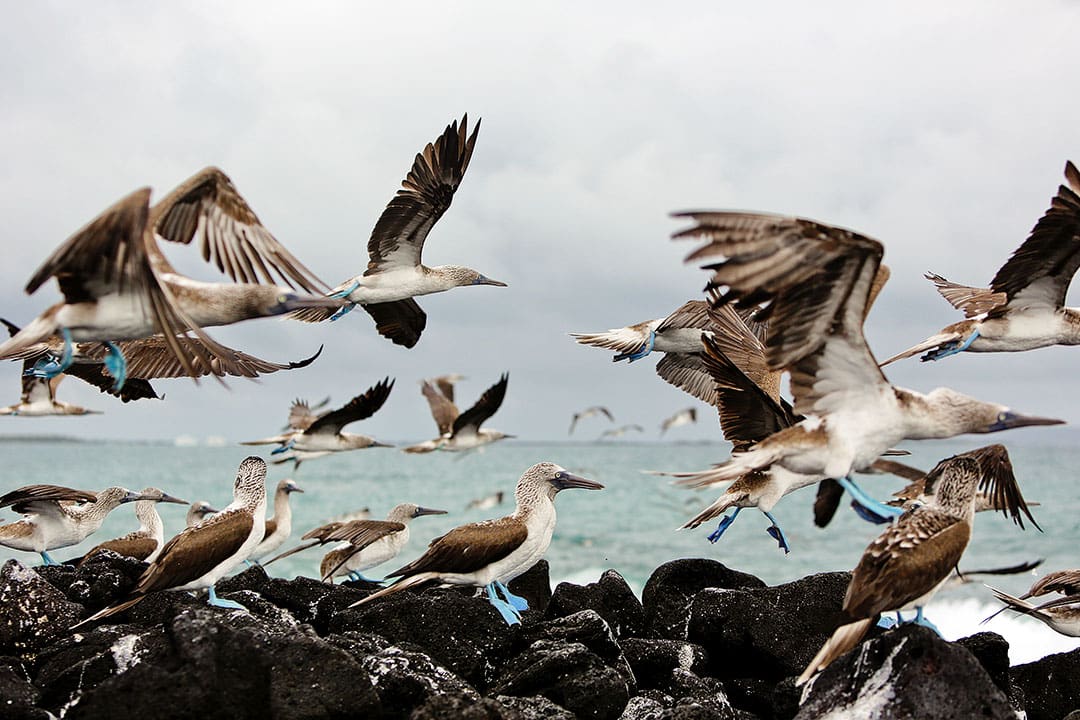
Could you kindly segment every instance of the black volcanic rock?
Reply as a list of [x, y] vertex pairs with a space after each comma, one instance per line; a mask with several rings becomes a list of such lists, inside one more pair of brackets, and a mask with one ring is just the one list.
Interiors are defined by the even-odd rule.
[[516, 697], [502, 695], [495, 697], [508, 711], [518, 713], [514, 717], [524, 720], [576, 720], [576, 716], [572, 713], [542, 696]]
[[1062, 718], [1071, 711], [1080, 707], [1080, 648], [1069, 652], [1049, 655], [1037, 661], [1013, 667], [1010, 673], [1013, 684], [1022, 691], [1028, 720], [1048, 720]]
[[270, 579], [265, 569], [259, 565], [254, 565], [239, 573], [222, 579], [214, 586], [218, 595], [245, 590], [261, 593]]
[[513, 593], [526, 599], [529, 604], [529, 611], [524, 614], [522, 621], [526, 624], [544, 617], [552, 595], [549, 572], [549, 563], [545, 560], [541, 559], [524, 573], [508, 583], [508, 587]]
[[655, 570], [647, 582], [642, 593], [642, 600], [647, 637], [677, 640], [685, 640], [691, 600], [703, 588], [764, 588], [766, 584], [754, 576], [730, 569], [717, 561], [706, 559], [681, 559], [666, 563]]
[[521, 720], [522, 714], [505, 706], [497, 700], [489, 698], [476, 698], [460, 695], [435, 695], [429, 697], [425, 702], [410, 713], [409, 720]]
[[610, 626], [594, 610], [588, 609], [563, 618], [558, 618], [524, 628], [520, 637], [520, 642], [530, 645], [540, 641], [554, 641], [580, 643], [603, 660], [608, 665], [617, 671], [624, 679], [631, 695], [636, 693], [636, 679]]
[[425, 704], [431, 697], [446, 696], [458, 696], [477, 703], [481, 696], [463, 680], [422, 653], [392, 646], [361, 660], [363, 674], [358, 680], [366, 677], [372, 683], [381, 703], [385, 718], [406, 718], [417, 708]]
[[0, 657], [0, 720], [23, 718], [30, 720], [46, 720], [50, 717], [47, 712], [37, 707], [40, 701], [40, 691], [31, 683], [23, 664], [15, 657]]
[[55, 639], [67, 633], [67, 628], [76, 623], [84, 610], [80, 605], [70, 602], [62, 592], [51, 585], [36, 573], [14, 560], [8, 560], [0, 570], [0, 654], [21, 655], [45, 646]]
[[707, 654], [703, 647], [688, 642], [669, 640], [649, 640], [629, 638], [622, 641], [621, 645], [626, 658], [634, 674], [640, 689], [656, 689], [669, 693], [674, 689], [676, 681], [673, 673], [678, 669], [687, 670], [699, 675], [707, 668]]
[[1015, 694], [1010, 677], [1009, 643], [1001, 636], [992, 632], [982, 632], [957, 640], [957, 644], [963, 647], [973, 654], [987, 672], [991, 679], [1002, 692], [1011, 697]]
[[262, 647], [271, 660], [270, 701], [272, 716], [276, 720], [291, 720], [329, 718], [377, 717], [383, 712], [379, 696], [365, 677], [363, 668], [350, 654], [319, 638], [293, 633], [268, 639]]
[[598, 582], [580, 586], [569, 583], [560, 583], [552, 595], [546, 611], [547, 618], [562, 617], [587, 609], [595, 610], [607, 623], [618, 637], [640, 637], [644, 630], [644, 608], [621, 575], [613, 570], [606, 570]]
[[129, 597], [139, 578], [148, 566], [147, 564], [133, 558], [120, 555], [110, 550], [97, 552], [76, 568], [75, 577], [67, 589], [67, 598], [84, 606], [89, 614], [103, 608], [120, 602]]
[[872, 717], [884, 720], [969, 720], [973, 718], [1016, 720], [1006, 695], [998, 689], [975, 657], [961, 646], [947, 642], [927, 628], [914, 625], [904, 625], [863, 643], [860, 647], [836, 660], [816, 677], [795, 720], [810, 720], [823, 717]]
[[371, 593], [340, 585], [334, 585], [309, 578], [299, 577], [294, 580], [271, 579], [263, 585], [259, 591], [262, 596], [279, 607], [288, 610], [299, 621], [313, 625], [320, 634], [326, 634], [333, 618], [351, 604]]

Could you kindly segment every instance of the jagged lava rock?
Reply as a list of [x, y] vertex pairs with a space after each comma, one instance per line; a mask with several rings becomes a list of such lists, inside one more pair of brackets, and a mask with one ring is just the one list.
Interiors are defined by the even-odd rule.
[[0, 657], [0, 720], [23, 718], [30, 720], [48, 720], [50, 714], [36, 707], [40, 701], [40, 692], [31, 682], [24, 666], [16, 657]]
[[375, 654], [365, 657], [360, 663], [364, 673], [373, 684], [382, 706], [383, 718], [407, 718], [412, 711], [426, 703], [430, 698], [440, 696], [460, 696], [477, 704], [481, 696], [462, 679], [423, 653], [391, 646]]
[[241, 572], [222, 579], [215, 585], [217, 595], [245, 590], [261, 593], [270, 579], [265, 569], [260, 565], [254, 565]]
[[109, 550], [105, 550], [94, 554], [82, 564], [76, 567], [74, 579], [67, 587], [67, 595], [69, 599], [82, 605], [91, 613], [126, 599], [134, 588], [139, 578], [149, 565], [133, 558], [124, 556]]
[[686, 638], [706, 648], [709, 652], [711, 673], [720, 678], [760, 678], [778, 680], [800, 673], [824, 642], [843, 621], [841, 606], [850, 577], [850, 573], [824, 573], [803, 578], [794, 582], [771, 587], [726, 590], [704, 589], [696, 595], [692, 604]]
[[1037, 661], [1013, 667], [1010, 672], [1012, 681], [1023, 693], [1024, 706], [1029, 720], [1057, 720], [1080, 706], [1080, 648], [1069, 652], [1048, 655]]
[[69, 601], [66, 596], [35, 573], [15, 560], [8, 560], [0, 570], [0, 654], [10, 654], [19, 655], [45, 646], [55, 638], [66, 633], [68, 628], [77, 622], [83, 611], [82, 606]]
[[495, 698], [508, 710], [517, 713], [516, 717], [522, 720], [576, 720], [575, 715], [567, 710], [554, 703], [542, 696], [518, 697], [500, 695]]
[[587, 609], [566, 617], [558, 618], [523, 628], [519, 638], [519, 644], [531, 645], [542, 640], [580, 643], [614, 669], [624, 678], [631, 696], [636, 693], [637, 686], [635, 676], [610, 626], [595, 610]]
[[755, 576], [730, 569], [721, 563], [708, 559], [680, 559], [663, 564], [653, 572], [643, 589], [642, 600], [647, 637], [677, 640], [687, 640], [686, 629], [693, 597], [704, 588], [762, 588], [767, 585]]
[[620, 643], [627, 661], [632, 669], [639, 688], [650, 688], [670, 692], [674, 681], [673, 674], [676, 669], [688, 670], [700, 676], [706, 668], [708, 655], [701, 646], [683, 641], [628, 638]]
[[299, 577], [293, 580], [271, 579], [262, 585], [259, 591], [262, 596], [274, 604], [289, 611], [298, 621], [311, 624], [322, 636], [327, 633], [334, 617], [351, 604], [371, 593], [342, 585], [335, 585], [304, 577]]
[[1011, 708], [1007, 697], [993, 682], [977, 659], [963, 647], [946, 641], [927, 628], [914, 625], [904, 625], [865, 642], [830, 665], [813, 680], [806, 690], [796, 720], [844, 717], [890, 720], [969, 720], [976, 717], [999, 720], [1015, 720], [1016, 714]]
[[622, 576], [614, 570], [606, 570], [598, 581], [582, 586], [564, 582], [559, 584], [552, 595], [545, 614], [547, 618], [564, 617], [586, 609], [592, 609], [603, 618], [619, 638], [641, 636], [644, 630], [644, 608]]
[[1000, 690], [1015, 701], [1015, 692], [1010, 677], [1009, 643], [1001, 636], [992, 632], [981, 632], [955, 641], [974, 655], [987, 672], [991, 679]]
[[476, 699], [460, 695], [436, 695], [428, 697], [425, 702], [410, 713], [409, 720], [521, 720], [522, 714], [505, 706], [497, 700], [489, 698]]

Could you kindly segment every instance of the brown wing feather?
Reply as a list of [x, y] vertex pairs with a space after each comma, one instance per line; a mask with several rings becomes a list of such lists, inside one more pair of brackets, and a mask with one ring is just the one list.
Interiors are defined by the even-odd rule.
[[814, 523], [818, 527], [824, 528], [831, 522], [843, 498], [845, 491], [838, 481], [832, 478], [826, 478], [820, 482], [813, 506]]
[[675, 353], [666, 353], [656, 365], [656, 374], [667, 382], [694, 397], [710, 405], [716, 406], [718, 402], [715, 384], [705, 368], [701, 355], [697, 354]]
[[249, 513], [236, 511], [214, 515], [197, 526], [186, 529], [166, 543], [157, 559], [141, 576], [134, 592], [140, 594], [182, 586], [203, 576], [224, 560], [237, 552], [252, 531], [253, 519]]
[[431, 542], [427, 551], [421, 557], [387, 576], [392, 577], [406, 577], [426, 572], [461, 573], [471, 573], [507, 556], [527, 538], [527, 529], [522, 521], [509, 517], [504, 518], [460, 526]]
[[21, 487], [0, 496], [0, 508], [11, 506], [15, 512], [22, 514], [34, 511], [32, 503], [44, 501], [49, 502], [57, 501], [96, 502], [97, 498], [96, 493], [74, 489], [62, 486], [43, 484], [36, 484]]
[[398, 522], [379, 520], [356, 520], [344, 524], [335, 530], [326, 535], [324, 542], [339, 541], [348, 542], [359, 550], [382, 538], [405, 529], [405, 525]]
[[1049, 573], [1036, 581], [1022, 598], [1025, 599], [1029, 597], [1042, 595], [1053, 592], [1057, 592], [1066, 595], [1080, 594], [1080, 570], [1071, 569]]
[[700, 300], [692, 300], [685, 303], [673, 312], [657, 326], [656, 333], [668, 329], [708, 329], [711, 323], [708, 311], [708, 303]]
[[389, 395], [395, 382], [389, 378], [385, 378], [360, 395], [356, 396], [341, 408], [330, 412], [315, 420], [304, 433], [310, 434], [321, 433], [339, 433], [343, 427], [353, 422], [368, 418], [382, 407]]
[[145, 560], [157, 547], [157, 542], [154, 538], [144, 537], [123, 537], [101, 543], [94, 547], [82, 557], [80, 565], [86, 562], [90, 557], [104, 550], [110, 550], [123, 556], [130, 557], [140, 560]]
[[407, 299], [383, 303], [367, 304], [360, 306], [374, 319], [378, 333], [396, 344], [409, 348], [415, 346], [426, 326], [426, 314], [412, 297]]
[[[243, 352], [215, 344], [215, 349], [209, 348], [202, 338], [179, 336], [172, 339], [187, 364], [182, 363], [166, 338], [159, 334], [147, 338], [116, 343], [128, 361], [129, 378], [151, 379], [155, 378], [196, 377], [211, 375], [218, 377], [230, 376], [254, 378], [282, 370], [295, 369], [308, 366], [322, 353], [322, 346], [311, 356], [299, 361], [283, 363], [271, 362]], [[88, 358], [99, 359], [105, 356], [105, 345], [97, 344], [85, 351]]]
[[424, 380], [422, 384], [422, 393], [427, 400], [433, 417], [437, 425], [440, 436], [451, 432], [454, 422], [458, 416], [459, 412], [455, 404], [434, 383]]
[[498, 410], [504, 399], [508, 382], [508, 373], [504, 373], [500, 380], [486, 390], [472, 407], [460, 414], [454, 421], [452, 433], [457, 434], [465, 428], [472, 427], [477, 429]]
[[924, 276], [934, 284], [939, 294], [955, 308], [962, 311], [968, 319], [990, 311], [1006, 302], [1008, 297], [1003, 293], [996, 293], [987, 288], [979, 288], [960, 285], [949, 281], [943, 277], [928, 271]]

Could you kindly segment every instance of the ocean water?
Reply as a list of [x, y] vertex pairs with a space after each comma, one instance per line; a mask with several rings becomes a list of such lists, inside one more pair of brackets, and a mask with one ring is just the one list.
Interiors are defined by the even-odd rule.
[[[715, 497], [716, 491], [691, 491], [671, 486], [668, 479], [642, 473], [645, 469], [686, 470], [703, 468], [728, 457], [727, 444], [533, 443], [506, 441], [469, 454], [435, 453], [411, 456], [392, 449], [368, 449], [307, 461], [294, 474], [291, 464], [271, 466], [267, 487], [292, 476], [306, 493], [292, 496], [294, 537], [336, 515], [366, 507], [379, 519], [400, 501], [448, 510], [448, 515], [417, 518], [411, 526], [412, 539], [395, 564], [373, 569], [368, 575], [389, 572], [422, 553], [428, 541], [457, 525], [511, 512], [513, 488], [522, 471], [538, 461], [552, 461], [607, 486], [601, 491], [568, 490], [557, 496], [558, 523], [548, 555], [553, 582], [594, 582], [605, 569], [616, 568], [638, 594], [655, 567], [676, 558], [708, 557], [777, 585], [816, 572], [853, 569], [866, 546], [880, 531], [843, 506], [828, 529], [815, 528], [812, 521], [813, 486], [782, 499], [774, 511], [793, 547], [787, 556], [764, 531], [770, 522], [755, 510], [745, 510], [717, 544], [704, 539], [712, 527], [675, 531], [685, 520]], [[1023, 575], [978, 578], [943, 589], [925, 611], [949, 640], [990, 629], [1009, 639], [1014, 665], [1080, 646], [1080, 639], [1062, 637], [1035, 620], [1003, 614], [984, 626], [978, 623], [999, 606], [982, 581], [1018, 595], [1041, 573], [1078, 566], [1074, 550], [1080, 516], [1074, 469], [1080, 466], [1080, 450], [1070, 443], [1056, 445], [1012, 444], [1008, 447], [1026, 498], [1043, 503], [1032, 511], [1045, 532], [1019, 529], [1000, 514], [980, 513], [960, 569], [970, 571], [1045, 559], [1039, 570]], [[206, 500], [220, 508], [229, 503], [238, 462], [259, 448], [97, 442], [11, 440], [1, 443], [5, 472], [0, 492], [35, 483], [52, 483], [93, 490], [116, 484], [135, 489], [154, 485], [189, 501]], [[950, 441], [910, 444], [909, 463], [928, 470], [938, 459], [982, 445], [977, 437]], [[138, 527], [130, 505], [114, 511], [101, 530], [82, 545], [53, 552], [58, 560], [77, 556], [94, 544]], [[276, 577], [317, 576], [322, 548], [314, 548], [268, 566], [268, 571]], [[890, 476], [865, 476], [861, 486], [882, 499], [905, 483]], [[167, 537], [182, 529], [186, 506], [161, 505]], [[470, 500], [500, 491], [507, 493], [502, 505], [488, 510], [465, 510]], [[0, 558], [17, 557], [25, 563], [37, 564], [37, 556], [0, 547]], [[4, 521], [15, 519], [10, 510], [0, 512]]]

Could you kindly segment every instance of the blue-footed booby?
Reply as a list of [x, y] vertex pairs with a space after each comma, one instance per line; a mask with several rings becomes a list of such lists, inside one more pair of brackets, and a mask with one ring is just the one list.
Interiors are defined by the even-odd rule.
[[267, 469], [265, 461], [256, 457], [248, 457], [240, 463], [233, 490], [233, 502], [218, 513], [193, 526], [186, 528], [167, 542], [156, 559], [141, 575], [129, 599], [100, 611], [73, 627], [78, 627], [118, 613], [135, 605], [152, 592], [168, 590], [195, 590], [209, 588], [209, 604], [219, 607], [244, 609], [239, 603], [217, 598], [214, 588], [215, 583], [247, 559], [263, 538], [266, 506], [265, 480]]
[[277, 484], [274, 496], [274, 516], [265, 520], [263, 539], [251, 554], [250, 561], [258, 562], [277, 550], [288, 538], [291, 534], [292, 528], [292, 512], [290, 504], [290, 495], [295, 492], [304, 493], [293, 479], [284, 479]]
[[997, 272], [988, 288], [976, 288], [955, 284], [933, 273], [926, 274], [946, 300], [965, 315], [966, 319], [943, 328], [939, 333], [888, 359], [882, 365], [920, 353], [923, 361], [936, 360], [961, 352], [1016, 352], [1054, 345], [1080, 345], [1080, 309], [1064, 307], [1067, 290], [1080, 264], [1080, 172], [1072, 162], [1066, 162], [1065, 171], [1066, 185], [1061, 185], [1049, 208], [1037, 222], [1028, 237]]
[[[990, 589], [1005, 606], [982, 622], [985, 623], [1005, 610], [1011, 610], [1037, 619], [1061, 634], [1080, 638], [1080, 570], [1072, 569], [1049, 573], [1035, 582], [1027, 592], [1017, 597], [991, 587]], [[1052, 599], [1037, 605], [1029, 602], [1029, 598], [1042, 596], [1050, 593], [1060, 593], [1063, 597]]]
[[207, 501], [198, 501], [191, 504], [186, 515], [185, 522], [185, 527], [191, 527], [203, 521], [207, 515], [221, 512], [216, 509]]
[[505, 493], [500, 490], [489, 495], [471, 500], [466, 506], [465, 510], [485, 510], [490, 509], [502, 504]]
[[[801, 685], [837, 658], [856, 646], [881, 613], [914, 609], [918, 612], [914, 622], [928, 624], [922, 617], [922, 609], [944, 583], [958, 564], [970, 538], [977, 487], [1003, 484], [1012, 485], [1015, 493], [1019, 493], [1010, 467], [997, 467], [989, 476], [985, 471], [988, 462], [979, 460], [980, 455], [998, 456], [984, 448], [942, 460], [927, 476], [927, 485], [933, 488], [932, 500], [924, 505], [916, 505], [903, 514], [867, 547], [853, 573], [843, 604], [843, 611], [848, 622], [840, 626], [812, 660], [796, 682]], [[991, 495], [1005, 492], [994, 489]]]
[[572, 434], [579, 420], [601, 415], [605, 416], [610, 422], [614, 422], [614, 417], [608, 408], [601, 406], [593, 406], [573, 414], [568, 434]]
[[457, 451], [471, 450], [503, 439], [516, 437], [498, 430], [479, 427], [498, 410], [504, 399], [508, 383], [508, 373], [504, 373], [497, 382], [486, 390], [472, 407], [459, 414], [456, 405], [444, 395], [431, 382], [425, 382], [422, 387], [423, 394], [428, 398], [432, 413], [440, 432], [440, 437], [402, 449], [408, 453], [424, 453], [436, 450]]
[[699, 484], [730, 481], [754, 470], [780, 466], [797, 473], [835, 478], [844, 483], [851, 472], [865, 469], [904, 439], [946, 438], [965, 433], [989, 433], [1022, 426], [1060, 424], [1061, 420], [1021, 415], [1002, 405], [980, 401], [944, 387], [925, 394], [889, 385], [877, 364], [863, 334], [863, 319], [884, 249], [879, 242], [854, 232], [799, 218], [738, 212], [682, 213], [697, 223], [675, 237], [704, 237], [708, 242], [690, 254], [686, 261], [706, 261], [704, 268], [713, 272], [709, 287], [719, 290], [718, 305], [731, 301], [746, 309], [757, 307], [759, 319], [770, 322], [765, 356], [771, 370], [789, 370], [796, 411], [805, 419], [771, 435], [700, 477]]
[[182, 504], [186, 505], [187, 501], [176, 498], [155, 487], [147, 487], [140, 492], [143, 499], [134, 502], [135, 514], [141, 525], [138, 529], [121, 537], [98, 544], [83, 556], [80, 565], [98, 552], [108, 550], [149, 563], [155, 560], [164, 544], [164, 527], [156, 506], [160, 502]]
[[618, 438], [631, 431], [640, 433], [645, 431], [641, 425], [635, 424], [629, 424], [604, 431], [600, 437], [601, 440], [609, 438]]
[[[321, 415], [301, 431], [288, 433], [281, 436], [281, 445], [271, 452], [276, 456], [273, 462], [278, 464], [293, 460], [297, 469], [303, 460], [321, 457], [331, 453], [376, 447], [393, 447], [365, 435], [342, 432], [342, 428], [351, 423], [370, 417], [383, 406], [393, 387], [395, 381], [385, 378], [338, 409]], [[247, 445], [266, 444], [269, 439], [240, 443]]]
[[553, 501], [557, 493], [567, 488], [602, 489], [602, 484], [577, 476], [550, 462], [541, 462], [527, 469], [518, 481], [515, 493], [516, 509], [510, 516], [459, 526], [431, 542], [427, 551], [419, 558], [389, 575], [401, 578], [390, 586], [356, 602], [353, 606], [366, 603], [386, 595], [428, 582], [486, 588], [487, 598], [509, 625], [519, 623], [521, 611], [528, 609], [526, 600], [512, 594], [505, 585], [534, 565], [545, 553], [550, 543], [556, 522], [556, 513]]
[[423, 245], [431, 229], [447, 210], [470, 162], [480, 123], [468, 135], [466, 114], [459, 125], [453, 121], [433, 144], [429, 143], [415, 158], [412, 168], [376, 223], [368, 242], [369, 262], [364, 272], [343, 282], [332, 291], [331, 296], [348, 301], [341, 309], [311, 308], [293, 313], [292, 317], [305, 322], [318, 322], [338, 319], [359, 304], [374, 318], [379, 333], [396, 344], [409, 348], [415, 345], [426, 325], [426, 315], [413, 298], [462, 286], [487, 285], [506, 287], [505, 283], [493, 280], [470, 268], [454, 265], [427, 267], [422, 262]]
[[[9, 406], [0, 408], [0, 415], [31, 417], [35, 416], [100, 414], [101, 412], [56, 400], [56, 391], [65, 376], [61, 374], [51, 378], [41, 378], [25, 375], [21, 377], [22, 394], [19, 403]], [[33, 365], [30, 361], [23, 363]]]
[[[341, 306], [332, 298], [299, 295], [291, 290], [294, 283], [307, 292], [321, 292], [325, 287], [265, 229], [225, 174], [213, 167], [196, 174], [155, 205], [150, 205], [150, 188], [142, 188], [120, 200], [63, 243], [34, 273], [25, 289], [31, 295], [51, 278], [56, 278], [64, 299], [43, 312], [12, 338], [0, 345], [0, 358], [20, 358], [27, 349], [58, 333], [65, 339], [59, 362], [43, 363], [38, 370], [49, 376], [65, 371], [72, 361], [74, 341], [99, 341], [106, 344], [105, 364], [121, 389], [126, 378], [126, 361], [115, 341], [140, 339], [158, 334], [189, 377], [199, 377], [186, 349], [177, 338], [190, 333], [203, 342], [199, 347], [204, 365], [233, 363], [233, 351], [213, 341], [202, 328], [290, 312], [300, 308]], [[159, 249], [158, 239], [188, 244], [198, 237], [205, 259], [212, 261], [236, 283], [203, 283], [179, 274]], [[275, 272], [290, 288], [273, 285]]]
[[0, 527], [0, 544], [18, 550], [39, 553], [45, 565], [58, 564], [49, 556], [48, 551], [78, 544], [99, 529], [106, 516], [121, 504], [141, 500], [143, 496], [121, 487], [111, 487], [96, 493], [52, 485], [32, 485], [19, 488], [0, 497], [0, 508], [11, 507], [25, 518]]
[[695, 423], [697, 419], [696, 408], [686, 408], [675, 413], [661, 422], [660, 430], [662, 436], [667, 430], [689, 424]]

